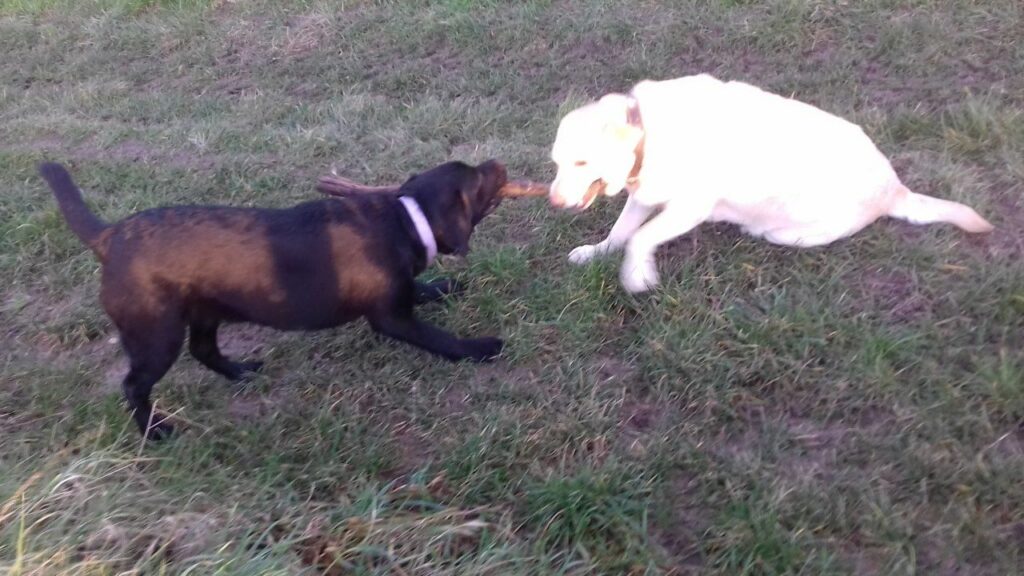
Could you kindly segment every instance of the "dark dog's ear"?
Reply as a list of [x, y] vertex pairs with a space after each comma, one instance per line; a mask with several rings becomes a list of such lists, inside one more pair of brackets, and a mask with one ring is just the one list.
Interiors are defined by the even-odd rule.
[[482, 210], [480, 194], [483, 181], [483, 177], [478, 170], [472, 169], [462, 180], [459, 187], [459, 200], [466, 212], [472, 219], [475, 225], [477, 221], [477, 214]]
[[467, 209], [474, 226], [479, 223], [482, 219], [494, 211], [500, 203], [502, 198], [499, 194], [488, 194], [484, 186], [484, 176], [480, 170], [474, 169], [471, 176], [467, 178], [460, 190], [460, 197]]
[[464, 255], [468, 253], [470, 237], [475, 226], [489, 211], [483, 193], [484, 177], [480, 171], [471, 167], [463, 166], [457, 183], [453, 200], [456, 214], [452, 214], [451, 226], [444, 233], [446, 242], [451, 246], [452, 252], [457, 255]]

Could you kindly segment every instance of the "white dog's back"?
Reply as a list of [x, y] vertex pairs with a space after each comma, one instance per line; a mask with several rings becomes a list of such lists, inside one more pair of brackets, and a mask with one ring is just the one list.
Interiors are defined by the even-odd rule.
[[[709, 219], [736, 223], [750, 233], [780, 243], [806, 246], [826, 243], [855, 232], [886, 213], [899, 196], [903, 187], [887, 159], [857, 125], [804, 103], [772, 94], [742, 82], [721, 82], [705, 75], [662, 82], [644, 82], [634, 91], [643, 111], [647, 136], [647, 157], [644, 164], [653, 174], [644, 173], [644, 180], [673, 181], [674, 185], [643, 187], [640, 193], [669, 194], [658, 200], [672, 202], [671, 195], [711, 195], [718, 200]], [[658, 167], [673, 167], [671, 173]]]

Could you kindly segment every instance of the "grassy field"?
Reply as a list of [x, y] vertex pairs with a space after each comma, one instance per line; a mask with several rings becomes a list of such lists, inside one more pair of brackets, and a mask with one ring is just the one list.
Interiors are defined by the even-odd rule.
[[[9, 574], [724, 574], [1015, 574], [1024, 566], [1024, 8], [1018, 0], [696, 1], [294, 1], [0, 0], [0, 401], [0, 571]], [[333, 166], [353, 177], [386, 184], [450, 158], [505, 160], [514, 176], [545, 180], [554, 175], [547, 153], [560, 115], [581, 102], [640, 80], [707, 71], [795, 96], [862, 123], [915, 190], [971, 203], [998, 227], [986, 238], [971, 238], [950, 227], [915, 227], [889, 220], [825, 249], [794, 250], [749, 239], [730, 226], [705, 226], [659, 252], [664, 288], [634, 300], [617, 285], [617, 257], [576, 269], [565, 260], [571, 247], [601, 239], [622, 204], [619, 197], [578, 216], [556, 212], [541, 200], [509, 201], [479, 227], [469, 259], [441, 261], [428, 275], [454, 275], [470, 287], [464, 297], [427, 310], [429, 318], [464, 335], [504, 335], [508, 352], [492, 365], [451, 364], [373, 335], [363, 323], [317, 334], [282, 333], [239, 325], [222, 332], [228, 354], [267, 360], [264, 374], [246, 384], [231, 385], [184, 356], [156, 389], [156, 403], [186, 423], [179, 438], [144, 448], [119, 399], [125, 364], [98, 299], [98, 264], [68, 231], [33, 166], [45, 157], [69, 163], [93, 206], [108, 220], [158, 204], [190, 202], [282, 206], [313, 197], [313, 179]]]

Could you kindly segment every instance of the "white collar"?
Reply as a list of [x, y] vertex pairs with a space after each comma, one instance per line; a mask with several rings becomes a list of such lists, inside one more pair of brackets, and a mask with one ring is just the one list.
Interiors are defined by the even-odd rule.
[[412, 198], [408, 196], [400, 196], [399, 199], [406, 210], [415, 227], [418, 236], [426, 251], [426, 265], [430, 266], [437, 253], [437, 246], [435, 237], [425, 216], [417, 202]]

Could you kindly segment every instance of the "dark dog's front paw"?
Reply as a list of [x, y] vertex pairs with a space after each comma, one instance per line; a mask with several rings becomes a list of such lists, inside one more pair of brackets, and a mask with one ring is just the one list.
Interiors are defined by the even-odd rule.
[[466, 288], [465, 284], [455, 279], [445, 279], [441, 281], [445, 284], [444, 292], [448, 295], [458, 295], [464, 292]]
[[453, 279], [443, 279], [427, 283], [416, 282], [416, 303], [421, 304], [439, 301], [450, 295], [455, 295], [462, 292], [465, 288], [463, 284]]
[[237, 363], [239, 370], [239, 377], [243, 379], [247, 377], [258, 373], [264, 365], [264, 362], [260, 361], [249, 361]]
[[165, 414], [154, 413], [152, 421], [145, 432], [145, 440], [152, 442], [162, 442], [172, 437], [175, 432], [174, 426], [169, 423]]
[[467, 351], [467, 358], [477, 362], [482, 362], [492, 360], [500, 355], [504, 344], [502, 339], [498, 338], [488, 337], [484, 338], [465, 340]]
[[262, 361], [248, 361], [246, 362], [237, 362], [231, 363], [229, 370], [224, 375], [232, 381], [243, 381], [260, 371], [264, 364]]

